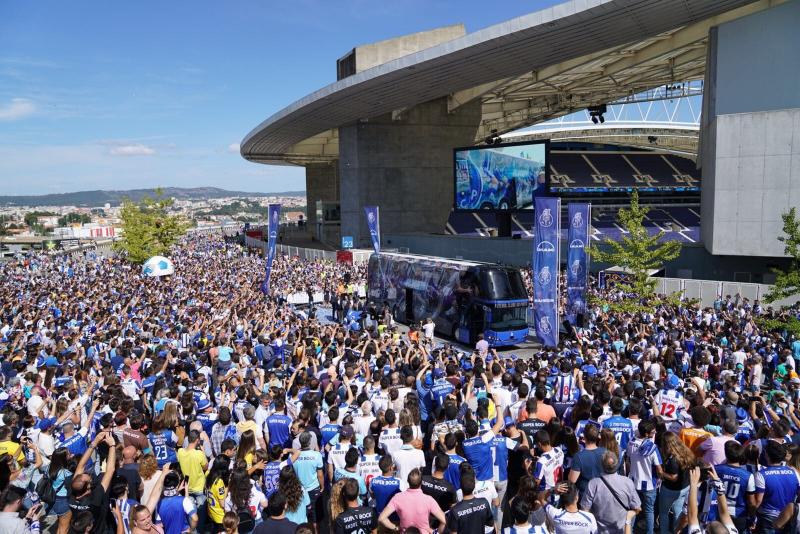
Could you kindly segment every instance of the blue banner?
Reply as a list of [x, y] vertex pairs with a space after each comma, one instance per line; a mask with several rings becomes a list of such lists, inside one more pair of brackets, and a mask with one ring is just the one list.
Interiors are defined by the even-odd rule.
[[590, 236], [589, 231], [591, 216], [591, 203], [568, 203], [568, 215], [569, 225], [568, 232], [567, 275], [567, 304], [566, 317], [571, 324], [575, 325], [579, 314], [584, 314], [586, 310], [586, 304], [588, 281], [589, 258], [588, 249]]
[[376, 254], [380, 254], [380, 231], [379, 210], [379, 206], [365, 206], [364, 210], [367, 218], [367, 222], [372, 242], [374, 250]]
[[536, 197], [535, 202], [535, 210], [533, 266], [534, 303], [535, 313], [535, 327], [537, 335], [541, 340], [542, 344], [547, 347], [557, 347], [559, 338], [558, 285], [560, 262], [560, 199], [552, 197]]
[[281, 204], [270, 204], [268, 207], [268, 239], [267, 254], [265, 272], [265, 276], [261, 289], [265, 294], [269, 294], [269, 286], [272, 264], [274, 259], [276, 244], [276, 240], [278, 233]]

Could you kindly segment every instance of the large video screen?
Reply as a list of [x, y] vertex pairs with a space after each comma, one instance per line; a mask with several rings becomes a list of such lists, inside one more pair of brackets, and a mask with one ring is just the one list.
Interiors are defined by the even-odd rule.
[[533, 200], [536, 195], [544, 192], [547, 186], [547, 161], [548, 143], [545, 141], [533, 143], [519, 143], [489, 146], [458, 148], [454, 150], [455, 170], [455, 209], [468, 211], [479, 210], [495, 210], [508, 211], [533, 209]]

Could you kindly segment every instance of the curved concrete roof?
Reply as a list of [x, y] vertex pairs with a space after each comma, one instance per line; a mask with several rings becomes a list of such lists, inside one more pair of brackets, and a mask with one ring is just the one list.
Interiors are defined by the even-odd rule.
[[241, 155], [248, 160], [267, 163], [300, 164], [330, 160], [338, 156], [337, 127], [446, 96], [451, 110], [480, 97], [483, 103], [483, 118], [475, 139], [483, 139], [492, 128], [502, 133], [593, 105], [612, 101], [659, 85], [701, 78], [705, 69], [706, 43], [709, 27], [768, 7], [776, 2], [765, 0], [574, 0], [511, 20], [377, 66], [342, 79], [304, 97], [266, 119], [248, 134], [241, 144]]

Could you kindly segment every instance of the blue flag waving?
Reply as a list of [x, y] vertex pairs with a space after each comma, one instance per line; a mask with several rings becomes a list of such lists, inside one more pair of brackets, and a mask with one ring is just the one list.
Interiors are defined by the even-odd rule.
[[265, 294], [269, 294], [269, 285], [272, 265], [274, 258], [276, 245], [276, 241], [279, 225], [279, 220], [281, 204], [270, 204], [268, 207], [268, 240], [267, 255], [265, 271], [265, 276], [261, 289]]
[[376, 255], [380, 253], [380, 231], [379, 210], [379, 206], [364, 206], [364, 210], [367, 218], [367, 222], [373, 246]]
[[533, 258], [533, 285], [534, 291], [535, 325], [537, 335], [541, 340], [544, 346], [555, 348], [558, 344], [559, 332], [558, 309], [558, 283], [560, 263], [560, 199], [551, 197], [536, 197], [535, 202], [535, 218], [534, 230], [535, 234]]
[[576, 325], [577, 315], [585, 313], [588, 281], [589, 258], [588, 249], [590, 236], [589, 229], [591, 214], [591, 203], [568, 203], [568, 216], [569, 224], [567, 241], [569, 245], [567, 256], [567, 306], [566, 315], [571, 324]]

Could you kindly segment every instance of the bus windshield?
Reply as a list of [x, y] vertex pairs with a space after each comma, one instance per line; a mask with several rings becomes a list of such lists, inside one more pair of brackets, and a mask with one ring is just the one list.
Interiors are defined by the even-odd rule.
[[484, 269], [481, 274], [487, 300], [503, 300], [528, 299], [528, 295], [519, 271], [499, 268]]
[[492, 321], [487, 325], [487, 329], [498, 331], [517, 330], [527, 327], [527, 306], [518, 306], [516, 307], [499, 308], [495, 307], [492, 308]]

